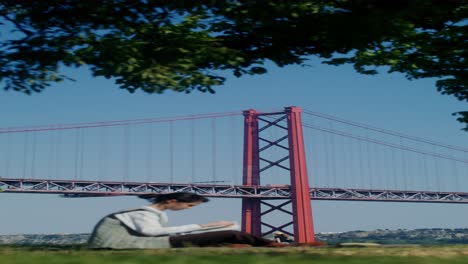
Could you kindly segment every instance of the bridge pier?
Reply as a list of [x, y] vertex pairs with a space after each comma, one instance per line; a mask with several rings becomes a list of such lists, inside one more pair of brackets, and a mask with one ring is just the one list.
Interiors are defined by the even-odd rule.
[[[252, 186], [260, 186], [259, 158], [259, 137], [258, 124], [258, 112], [254, 110], [244, 111], [244, 131], [243, 176], [243, 185]], [[254, 198], [242, 198], [242, 231], [259, 236], [262, 236], [261, 227], [261, 208], [260, 199]]]
[[[301, 119], [301, 109], [293, 106], [285, 108], [285, 112], [269, 113], [259, 113], [254, 110], [250, 110], [244, 111], [244, 150], [243, 173], [243, 185], [252, 186], [260, 186], [260, 173], [275, 166], [288, 170], [290, 175], [291, 195], [290, 200], [277, 206], [271, 204], [259, 198], [243, 198], [242, 205], [242, 230], [249, 233], [257, 235], [266, 235], [278, 231], [293, 235], [296, 242], [302, 243], [313, 242], [315, 241], [308, 179]], [[289, 213], [293, 218], [291, 222], [278, 227], [272, 225], [262, 221], [262, 216], [273, 211], [280, 211]], [[288, 155], [277, 161], [271, 161], [261, 156], [261, 152], [271, 147], [279, 147], [288, 150]], [[260, 132], [275, 126], [284, 129], [287, 133], [287, 135], [276, 140], [271, 140], [260, 137]], [[292, 203], [292, 212], [288, 212], [281, 207]], [[283, 229], [293, 224], [294, 235]], [[260, 169], [260, 159], [270, 164]], [[289, 168], [279, 164], [289, 158]], [[262, 225], [268, 226], [271, 230], [267, 232], [262, 232]], [[262, 213], [261, 207], [262, 204], [271, 207]], [[261, 117], [261, 116], [268, 116], [277, 118], [273, 121]], [[259, 129], [259, 119], [267, 124]], [[288, 140], [288, 147], [279, 144], [286, 139]], [[279, 124], [286, 118], [287, 128]], [[260, 148], [260, 139], [267, 143], [264, 147]]]

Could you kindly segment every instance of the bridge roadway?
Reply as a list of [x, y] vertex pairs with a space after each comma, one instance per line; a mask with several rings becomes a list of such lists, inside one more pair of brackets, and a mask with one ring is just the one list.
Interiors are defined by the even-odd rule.
[[[210, 184], [188, 183], [127, 182], [107, 181], [65, 180], [31, 179], [0, 178], [0, 193], [33, 193], [58, 194], [68, 197], [89, 197], [127, 195], [139, 195], [147, 193], [161, 193], [187, 191], [210, 197], [233, 198], [289, 199], [291, 190], [289, 185], [274, 185], [256, 186], [234, 185], [216, 185]], [[394, 202], [451, 203], [468, 203], [468, 193], [460, 192], [411, 191], [407, 190], [385, 190], [363, 189], [325, 188], [310, 188], [311, 200], [367, 201]]]

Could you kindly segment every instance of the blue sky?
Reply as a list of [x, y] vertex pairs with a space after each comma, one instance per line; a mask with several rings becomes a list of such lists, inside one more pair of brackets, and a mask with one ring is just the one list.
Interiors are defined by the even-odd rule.
[[[92, 77], [85, 69], [66, 70], [77, 82], [65, 82], [49, 88], [42, 93], [29, 96], [14, 92], [0, 91], [0, 127], [86, 122], [159, 117], [251, 109], [271, 109], [294, 105], [307, 109], [382, 128], [458, 146], [467, 147], [467, 133], [460, 130], [463, 126], [450, 114], [457, 111], [466, 110], [466, 103], [437, 93], [434, 79], [408, 81], [400, 74], [381, 74], [373, 76], [358, 75], [350, 66], [337, 67], [318, 64], [315, 60], [311, 60], [310, 67], [293, 66], [281, 68], [269, 65], [269, 73], [259, 76], [247, 76], [240, 78], [229, 77], [225, 85], [216, 88], [217, 94], [207, 94], [196, 92], [189, 94], [169, 92], [151, 95], [139, 92], [132, 94], [120, 89], [110, 80]], [[130, 197], [65, 199], [52, 195], [14, 194], [1, 194], [2, 222], [0, 234], [35, 233], [85, 233], [90, 231], [99, 218], [111, 212], [144, 204], [142, 200]], [[351, 202], [323, 202], [313, 202], [313, 211], [316, 231], [323, 232], [356, 230], [438, 227], [468, 228], [468, 205], [418, 204]], [[170, 213], [171, 224], [201, 223], [213, 220], [240, 220], [240, 200], [214, 199], [209, 203], [184, 212]]]

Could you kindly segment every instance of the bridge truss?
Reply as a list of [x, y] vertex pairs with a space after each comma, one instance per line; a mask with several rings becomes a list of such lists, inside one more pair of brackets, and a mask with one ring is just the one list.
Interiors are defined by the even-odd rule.
[[[139, 195], [149, 193], [191, 192], [210, 197], [229, 198], [291, 199], [291, 189], [289, 185], [246, 186], [244, 185], [227, 185], [167, 183], [143, 182], [86, 181], [66, 180], [27, 179], [0, 178], [0, 192], [9, 193], [39, 193], [58, 194], [68, 197], [87, 197], [106, 196]], [[424, 191], [391, 190], [352, 189], [336, 188], [310, 188], [311, 200], [359, 201], [400, 202], [435, 203], [456, 203], [468, 204], [468, 193], [458, 192], [446, 192]]]

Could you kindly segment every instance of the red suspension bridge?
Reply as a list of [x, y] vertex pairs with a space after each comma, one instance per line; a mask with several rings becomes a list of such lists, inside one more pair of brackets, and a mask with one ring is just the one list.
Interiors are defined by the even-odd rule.
[[[298, 242], [311, 242], [314, 238], [310, 200], [335, 200], [448, 203], [468, 203], [468, 149], [386, 130], [295, 107], [289, 107], [279, 110], [260, 112], [254, 110], [163, 118], [155, 118], [72, 124], [60, 124], [44, 126], [0, 128], [0, 191], [8, 193], [47, 193], [60, 194], [68, 197], [118, 195], [134, 195], [185, 191], [194, 192], [205, 196], [242, 199], [242, 230], [259, 235], [280, 231], [294, 235]], [[269, 224], [266, 215], [275, 212], [286, 213], [293, 221], [278, 225]]]

